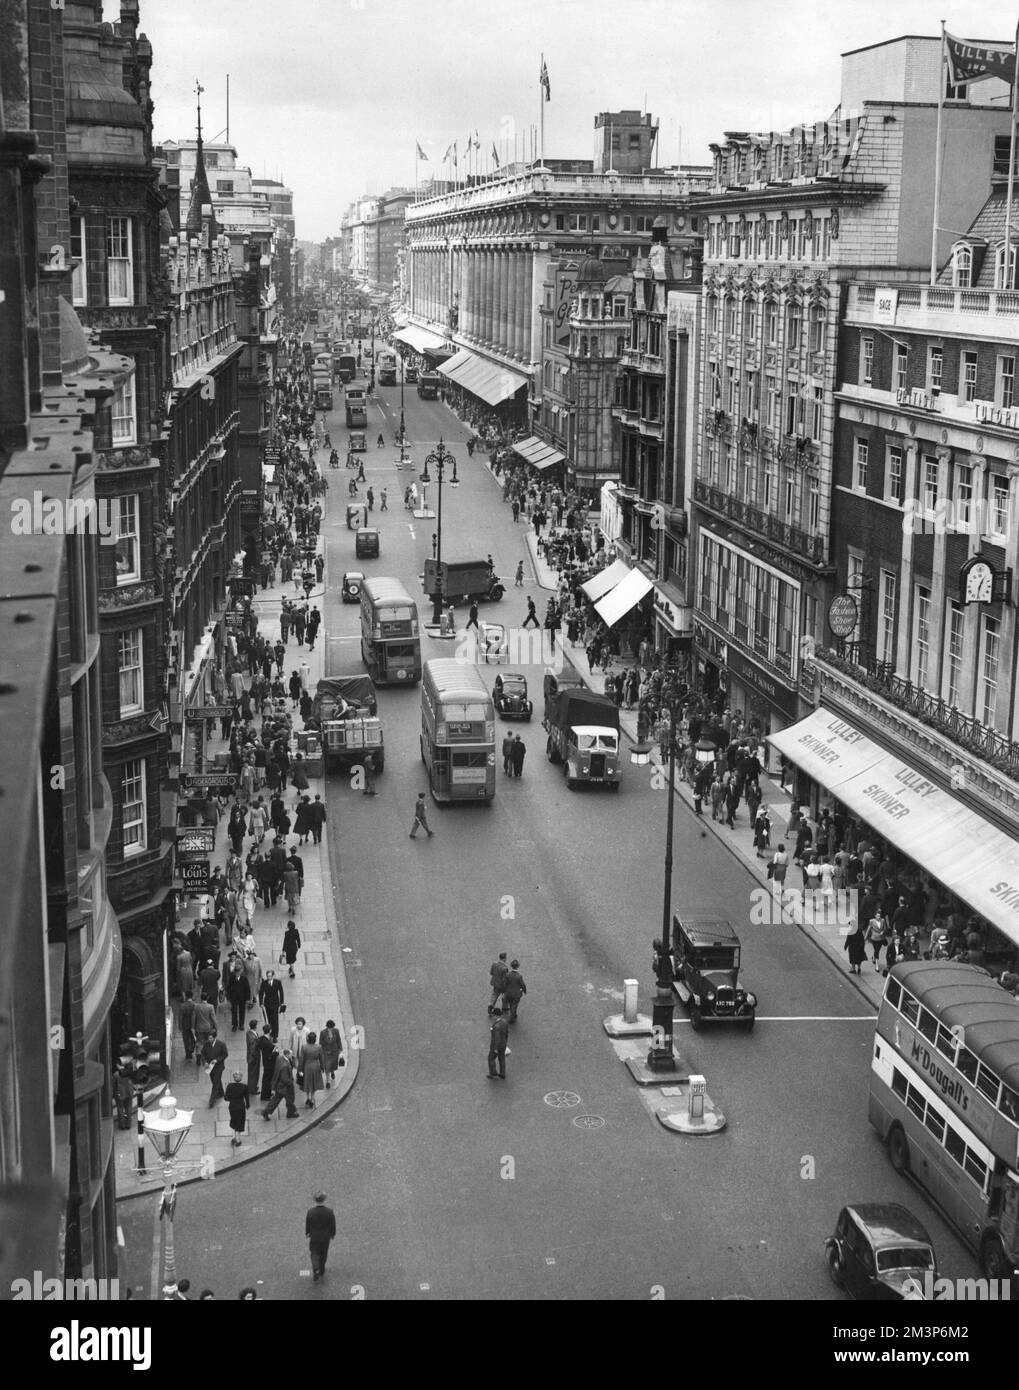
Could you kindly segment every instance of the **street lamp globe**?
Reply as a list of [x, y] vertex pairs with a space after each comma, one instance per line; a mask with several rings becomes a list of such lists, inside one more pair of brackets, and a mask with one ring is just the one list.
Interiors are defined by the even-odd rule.
[[143, 1123], [145, 1132], [163, 1164], [169, 1164], [176, 1155], [192, 1127], [193, 1111], [178, 1110], [175, 1098], [171, 1096], [164, 1096], [160, 1099], [158, 1111], [145, 1111]]
[[716, 745], [703, 737], [697, 741], [694, 750], [696, 762], [700, 765], [704, 765], [714, 761], [717, 750]]
[[631, 764], [638, 766], [644, 766], [650, 763], [652, 751], [654, 746], [651, 742], [641, 742], [632, 745], [630, 754]]

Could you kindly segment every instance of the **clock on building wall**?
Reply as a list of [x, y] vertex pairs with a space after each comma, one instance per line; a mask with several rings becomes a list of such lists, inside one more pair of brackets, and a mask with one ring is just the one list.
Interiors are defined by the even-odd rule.
[[987, 604], [993, 601], [995, 573], [989, 562], [978, 555], [970, 559], [960, 570], [960, 591], [962, 602], [966, 604], [976, 603]]

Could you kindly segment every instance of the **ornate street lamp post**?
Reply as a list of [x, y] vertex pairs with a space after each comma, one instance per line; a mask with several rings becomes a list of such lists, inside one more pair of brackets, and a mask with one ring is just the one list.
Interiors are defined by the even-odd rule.
[[[654, 1071], [670, 1072], [676, 1070], [673, 1029], [674, 1002], [671, 945], [671, 897], [672, 889], [676, 759], [678, 752], [677, 722], [687, 698], [686, 690], [681, 691], [678, 673], [672, 668], [663, 673], [659, 700], [669, 716], [668, 736], [667, 814], [661, 937], [653, 940], [653, 959], [656, 976], [657, 992], [652, 1011], [652, 1045], [647, 1058], [648, 1067]], [[632, 748], [630, 761], [638, 766], [650, 763], [652, 744], [643, 741]]]
[[162, 1289], [163, 1299], [169, 1301], [175, 1298], [177, 1287], [173, 1232], [173, 1224], [177, 1193], [176, 1185], [173, 1179], [173, 1162], [192, 1125], [193, 1111], [177, 1110], [175, 1097], [165, 1096], [160, 1099], [158, 1112], [145, 1112], [144, 1128], [162, 1164], [164, 1184], [160, 1200], [159, 1217], [167, 1220], [165, 1246], [164, 1275]]
[[450, 479], [450, 486], [455, 487], [459, 486], [456, 461], [454, 457], [445, 446], [441, 437], [435, 450], [426, 456], [420, 480], [425, 488], [432, 480], [428, 466], [434, 467], [438, 486], [436, 548], [436, 584], [433, 602], [433, 625], [440, 625], [443, 605], [442, 565], [442, 490], [446, 464], [452, 464], [452, 475]]

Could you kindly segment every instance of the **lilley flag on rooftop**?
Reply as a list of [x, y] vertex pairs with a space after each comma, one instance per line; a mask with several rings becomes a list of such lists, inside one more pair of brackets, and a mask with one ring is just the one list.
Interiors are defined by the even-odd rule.
[[1011, 84], [1014, 80], [1016, 67], [1016, 47], [1015, 43], [985, 44], [972, 43], [945, 33], [950, 79], [953, 86], [968, 82], [974, 82], [989, 78], [998, 78]]

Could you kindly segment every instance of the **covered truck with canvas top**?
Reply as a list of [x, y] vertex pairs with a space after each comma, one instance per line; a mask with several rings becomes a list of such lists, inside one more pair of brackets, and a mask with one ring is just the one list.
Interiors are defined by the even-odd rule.
[[568, 687], [557, 690], [546, 697], [544, 726], [548, 732], [546, 754], [552, 765], [562, 765], [567, 787], [573, 789], [580, 781], [609, 786], [618, 792], [621, 776], [619, 709], [612, 700], [583, 688]]

